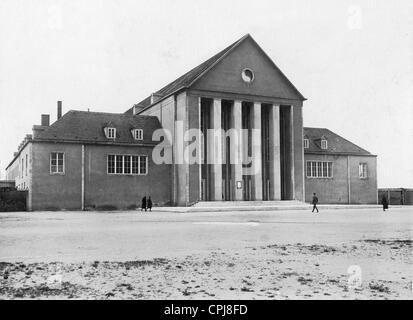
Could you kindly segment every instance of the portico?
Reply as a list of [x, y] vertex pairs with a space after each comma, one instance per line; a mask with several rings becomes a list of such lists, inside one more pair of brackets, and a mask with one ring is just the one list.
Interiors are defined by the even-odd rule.
[[[251, 201], [304, 200], [303, 150], [302, 145], [302, 109], [304, 98], [253, 39], [247, 35], [225, 49], [144, 100], [130, 111], [133, 114], [151, 115], [159, 118], [163, 128], [171, 132], [173, 152], [174, 156], [171, 168], [171, 204], [187, 206], [202, 201]], [[181, 133], [192, 129], [198, 130], [199, 154], [190, 155], [200, 159], [198, 163], [183, 163], [179, 160], [185, 157], [180, 150], [184, 150], [196, 141], [183, 139]]]
[[[292, 187], [288, 185], [294, 178], [286, 179], [283, 187], [282, 182], [281, 168], [283, 167], [287, 170], [293, 166], [293, 156], [291, 151], [293, 132], [283, 134], [283, 142], [280, 133], [280, 108], [285, 109], [284, 117], [294, 109], [290, 106], [246, 100], [199, 97], [202, 139], [203, 153], [200, 174], [200, 197], [201, 201], [279, 200], [292, 198], [291, 191]], [[285, 130], [292, 130], [293, 126], [286, 126]], [[214, 130], [212, 135], [210, 129]]]

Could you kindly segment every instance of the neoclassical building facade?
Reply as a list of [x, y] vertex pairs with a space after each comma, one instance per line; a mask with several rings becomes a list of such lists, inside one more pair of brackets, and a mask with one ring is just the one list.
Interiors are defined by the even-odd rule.
[[33, 132], [24, 139], [7, 168], [7, 179], [14, 180], [19, 190], [28, 190], [27, 205], [28, 210], [46, 210], [131, 209], [136, 207], [143, 196], [151, 196], [155, 205], [189, 206], [200, 201], [272, 201], [293, 200], [310, 202], [313, 192], [317, 193], [321, 203], [377, 203], [376, 156], [326, 129], [303, 128], [303, 102], [306, 100], [250, 35], [246, 35], [211, 58], [124, 112], [108, 113], [71, 110], [62, 116], [62, 102], [58, 102], [56, 121], [50, 125], [50, 115], [42, 115], [41, 124], [33, 126]]
[[[171, 133], [173, 161], [171, 176], [171, 202], [181, 205], [190, 205], [199, 201], [286, 200], [297, 200], [304, 201], [303, 148], [302, 142], [303, 128], [302, 107], [305, 99], [274, 63], [259, 46], [249, 34], [239, 40], [200, 65], [128, 110], [125, 114], [157, 116], [164, 129]], [[197, 163], [187, 163], [179, 161], [181, 153], [192, 141], [183, 141], [177, 123], [182, 123], [183, 131], [190, 129], [199, 129], [200, 133], [198, 138], [201, 146]], [[227, 133], [231, 129], [244, 133], [234, 137]], [[213, 137], [206, 133], [212, 129], [216, 130]], [[248, 157], [251, 161], [236, 161]]]

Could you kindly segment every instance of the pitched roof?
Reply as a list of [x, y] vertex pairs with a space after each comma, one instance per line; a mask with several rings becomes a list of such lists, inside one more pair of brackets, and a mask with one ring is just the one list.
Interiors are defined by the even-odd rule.
[[[304, 135], [308, 137], [309, 141], [309, 148], [304, 149], [305, 153], [335, 154], [363, 155], [367, 155], [372, 156], [372, 154], [366, 150], [358, 146], [333, 132], [328, 129], [324, 128], [314, 128], [304, 127]], [[328, 150], [321, 149], [321, 137], [324, 137], [328, 142]]]
[[[162, 127], [157, 117], [136, 115], [132, 117], [124, 114], [80, 111], [70, 110], [61, 118], [43, 131], [39, 132], [34, 141], [50, 140], [99, 143], [126, 144], [153, 144], [152, 137], [153, 131]], [[104, 128], [109, 125], [116, 128], [116, 139], [107, 139], [104, 132]], [[138, 141], [133, 138], [131, 131], [133, 129], [144, 129], [144, 141]]]
[[[212, 57], [186, 73], [170, 83], [161, 89], [155, 92], [156, 95], [167, 96], [173, 93], [181, 88], [186, 87], [192, 83], [196, 79], [205, 71], [208, 69], [228, 53], [228, 52], [249, 35], [246, 35]], [[144, 107], [146, 108], [151, 105], [151, 97], [149, 96], [137, 104]], [[132, 108], [131, 108], [125, 113], [132, 113]]]
[[[165, 97], [170, 95], [183, 88], [187, 88], [206, 72], [227, 55], [231, 51], [235, 48], [241, 43], [248, 38], [252, 39], [252, 40], [269, 59], [280, 72], [282, 75], [304, 101], [305, 99], [301, 94], [287, 78], [278, 68], [263, 50], [259, 46], [251, 36], [250, 34], [247, 34], [241, 38], [212, 57], [178, 78], [161, 89], [153, 93], [158, 96]], [[151, 96], [150, 96], [136, 104], [143, 107], [142, 109], [148, 107], [152, 104], [151, 101]], [[132, 114], [133, 107], [124, 112], [127, 114]]]

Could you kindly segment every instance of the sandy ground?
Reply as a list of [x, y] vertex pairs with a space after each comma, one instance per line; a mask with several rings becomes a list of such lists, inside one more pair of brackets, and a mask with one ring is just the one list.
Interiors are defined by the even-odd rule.
[[412, 283], [413, 279], [413, 208], [394, 208], [385, 214], [377, 209], [337, 210], [326, 210], [317, 215], [306, 211], [191, 213], [90, 212], [0, 213], [0, 298], [9, 299], [223, 299], [413, 299]]

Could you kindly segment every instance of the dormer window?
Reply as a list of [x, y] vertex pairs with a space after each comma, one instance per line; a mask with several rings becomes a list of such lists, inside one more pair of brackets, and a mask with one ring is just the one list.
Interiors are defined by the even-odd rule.
[[105, 130], [106, 137], [109, 139], [115, 139], [116, 137], [116, 128], [112, 127], [106, 127]]
[[134, 129], [133, 131], [133, 135], [135, 140], [143, 140], [143, 129]]
[[328, 149], [328, 144], [327, 140], [323, 137], [321, 139], [321, 149], [326, 150]]
[[304, 149], [308, 149], [309, 147], [309, 140], [307, 136], [304, 136], [303, 142], [304, 146]]

